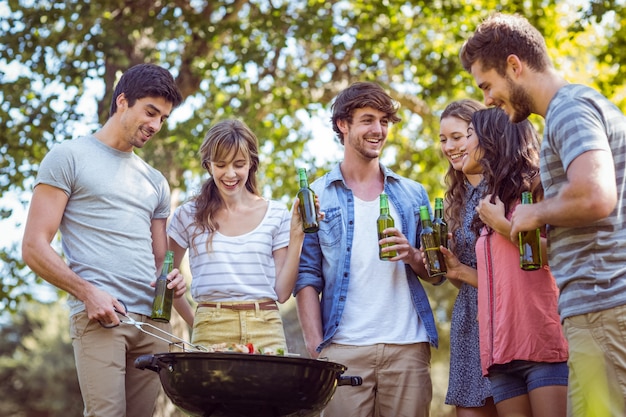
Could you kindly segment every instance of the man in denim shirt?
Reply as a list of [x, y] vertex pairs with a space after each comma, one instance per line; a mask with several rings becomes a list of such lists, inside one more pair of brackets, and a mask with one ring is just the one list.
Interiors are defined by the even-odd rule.
[[[438, 284], [439, 278], [429, 279], [416, 240], [420, 231], [419, 206], [430, 205], [428, 195], [421, 184], [399, 176], [381, 165], [379, 160], [388, 132], [389, 124], [399, 121], [396, 102], [378, 85], [373, 83], [355, 83], [338, 95], [332, 107], [333, 128], [344, 147], [344, 159], [331, 171], [310, 185], [319, 197], [321, 211], [325, 213], [318, 232], [305, 237], [295, 292], [299, 317], [308, 351], [312, 357], [324, 357], [347, 366], [350, 374], [363, 377], [363, 386], [338, 389], [323, 413], [325, 417], [369, 416], [392, 417], [397, 416], [424, 417], [429, 415], [432, 392], [430, 373], [430, 345], [437, 347], [438, 338], [432, 311], [418, 276]], [[387, 237], [379, 242], [376, 221], [379, 214], [379, 196], [384, 191], [389, 197], [391, 214], [397, 227], [386, 229]], [[387, 251], [394, 250], [398, 253], [390, 262], [378, 260], [379, 243], [394, 243]]]

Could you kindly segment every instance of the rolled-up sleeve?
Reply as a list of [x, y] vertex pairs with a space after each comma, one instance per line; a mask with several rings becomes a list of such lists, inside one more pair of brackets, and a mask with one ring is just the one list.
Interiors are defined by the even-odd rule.
[[324, 287], [324, 281], [322, 275], [322, 263], [323, 257], [317, 233], [304, 235], [305, 237], [301, 254], [299, 267], [298, 278], [294, 290], [294, 296], [303, 288], [307, 286], [311, 286], [315, 288], [318, 293], [321, 293]]

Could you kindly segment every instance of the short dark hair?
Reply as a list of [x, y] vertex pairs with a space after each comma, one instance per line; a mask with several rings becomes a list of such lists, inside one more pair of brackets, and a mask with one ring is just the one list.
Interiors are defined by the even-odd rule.
[[176, 84], [172, 74], [167, 70], [159, 66], [152, 64], [139, 64], [132, 67], [125, 72], [120, 79], [115, 88], [110, 109], [110, 118], [117, 110], [116, 98], [123, 92], [127, 100], [129, 107], [133, 106], [137, 100], [146, 97], [161, 97], [173, 104], [173, 108], [179, 107], [183, 100], [182, 95]]
[[333, 113], [331, 118], [333, 129], [337, 134], [341, 143], [344, 143], [343, 135], [336, 123], [340, 120], [345, 120], [349, 123], [352, 123], [352, 117], [355, 109], [370, 107], [382, 112], [386, 114], [390, 123], [396, 123], [401, 120], [396, 114], [399, 108], [399, 104], [389, 96], [381, 86], [375, 83], [369, 82], [358, 82], [351, 85], [340, 93], [335, 99], [331, 107]]
[[460, 57], [463, 67], [469, 72], [474, 63], [480, 62], [482, 71], [487, 71], [493, 69], [501, 76], [505, 75], [507, 64], [506, 59], [511, 55], [516, 55], [531, 68], [537, 71], [543, 71], [553, 66], [548, 54], [544, 37], [526, 18], [517, 14], [511, 15], [499, 13], [495, 13], [482, 22], [471, 36], [466, 41], [461, 48]]

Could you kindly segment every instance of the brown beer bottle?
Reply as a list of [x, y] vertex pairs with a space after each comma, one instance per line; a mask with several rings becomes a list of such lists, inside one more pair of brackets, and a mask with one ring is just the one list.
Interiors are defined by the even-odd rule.
[[[381, 193], [379, 198], [380, 204], [380, 214], [377, 220], [378, 239], [380, 240], [385, 238], [389, 236], [385, 234], [384, 235], [383, 230], [395, 226], [394, 220], [390, 214], [389, 209], [388, 197], [385, 193]], [[388, 243], [379, 245], [379, 260], [388, 260], [393, 257], [397, 256], [397, 251], [382, 252], [382, 248], [383, 248], [395, 245], [392, 243]]]
[[[539, 228], [529, 231], [520, 232], [518, 236], [519, 240], [520, 260], [520, 265], [521, 269], [530, 271], [540, 269], [542, 266], [541, 243], [540, 238], [540, 230]], [[521, 204], [532, 204], [532, 194], [529, 192], [522, 192]]]

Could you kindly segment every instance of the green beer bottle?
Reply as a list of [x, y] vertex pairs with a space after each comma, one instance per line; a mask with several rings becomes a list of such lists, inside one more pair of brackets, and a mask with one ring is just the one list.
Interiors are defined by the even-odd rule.
[[435, 214], [434, 218], [432, 222], [433, 228], [435, 232], [439, 239], [440, 245], [448, 249], [448, 226], [444, 219], [443, 215], [444, 209], [443, 202], [443, 198], [435, 198]]
[[173, 289], [168, 289], [167, 286], [168, 283], [167, 276], [173, 269], [173, 251], [167, 251], [160, 275], [156, 280], [155, 295], [152, 308], [151, 319], [162, 322], [169, 322], [171, 315], [171, 311], [173, 299]]
[[[520, 265], [521, 269], [530, 271], [540, 269], [542, 266], [541, 243], [540, 238], [540, 230], [539, 228], [529, 231], [520, 232], [518, 236], [519, 241], [520, 259]], [[521, 202], [523, 204], [533, 204], [531, 192], [523, 192]]]
[[300, 188], [297, 194], [297, 198], [299, 199], [299, 211], [301, 216], [303, 227], [303, 231], [306, 233], [316, 233], [319, 229], [319, 225], [317, 220], [317, 216], [315, 204], [315, 194], [311, 188], [309, 188], [305, 168], [298, 168], [298, 172]]
[[439, 249], [440, 242], [434, 231], [427, 206], [420, 206], [420, 217], [422, 225], [422, 229], [420, 233], [420, 239], [427, 261], [427, 267], [430, 277], [445, 275], [446, 271], [445, 263]]
[[[390, 214], [389, 209], [388, 197], [385, 193], [381, 193], [379, 198], [380, 204], [380, 214], [377, 220], [378, 240], [380, 240], [389, 236], [382, 232], [387, 228], [396, 226], [394, 220]], [[379, 246], [379, 259], [385, 261], [397, 256], [397, 251], [382, 252], [382, 249], [386, 247], [393, 246], [393, 243], [387, 243]]]

